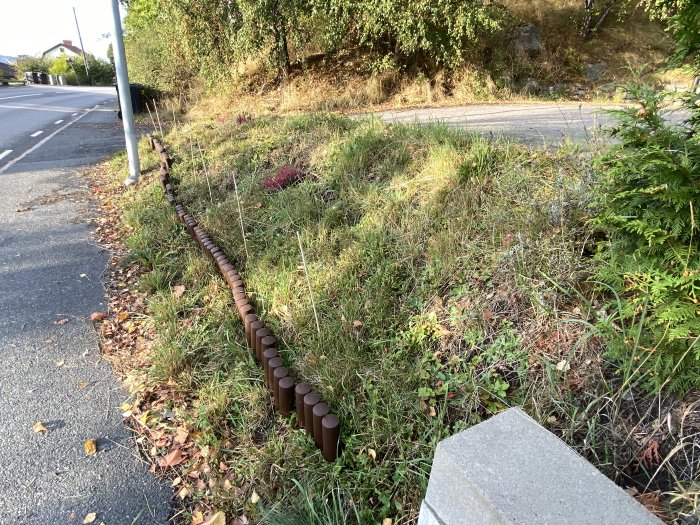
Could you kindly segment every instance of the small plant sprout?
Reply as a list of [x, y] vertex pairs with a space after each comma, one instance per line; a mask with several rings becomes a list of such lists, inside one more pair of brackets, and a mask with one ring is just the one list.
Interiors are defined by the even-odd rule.
[[154, 134], [156, 131], [156, 126], [155, 122], [153, 118], [153, 115], [149, 106], [147, 102], [146, 105], [145, 103], [146, 107], [149, 113], [150, 118], [152, 123], [152, 127]]
[[308, 269], [304, 252], [301, 238], [299, 230], [296, 234], [298, 242], [304, 270], [307, 284], [315, 320], [317, 331], [320, 338], [321, 333], [319, 320], [313, 293], [309, 276]]
[[153, 102], [154, 106], [154, 111], [156, 115], [157, 120], [161, 138], [164, 137], [158, 109], [155, 99]]
[[240, 225], [242, 238], [243, 239], [244, 249], [246, 255], [246, 259], [250, 260], [249, 252], [248, 251], [245, 231], [243, 219], [243, 215], [241, 205], [241, 201], [239, 192], [238, 187], [236, 173], [234, 169], [233, 174], [234, 188], [236, 199]]
[[202, 162], [205, 176], [207, 183], [210, 201], [213, 205], [213, 199], [208, 169], [205, 160], [201, 146], [198, 139], [196, 139], [198, 148]]

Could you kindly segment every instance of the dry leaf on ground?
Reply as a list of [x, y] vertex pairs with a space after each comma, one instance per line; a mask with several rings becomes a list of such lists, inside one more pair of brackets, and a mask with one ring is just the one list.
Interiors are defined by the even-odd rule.
[[101, 321], [105, 319], [107, 315], [103, 312], [98, 312], [100, 311], [96, 312], [91, 312], [90, 317], [91, 321]]
[[173, 467], [181, 463], [184, 459], [182, 453], [180, 449], [175, 449], [159, 460], [159, 466], [163, 468]]
[[41, 433], [48, 432], [48, 430], [43, 423], [44, 422], [39, 421], [34, 424], [32, 428], [35, 433]]
[[210, 518], [201, 525], [226, 525], [226, 521], [224, 512], [218, 511], [220, 512], [217, 512]]
[[178, 298], [182, 297], [185, 291], [185, 286], [183, 285], [177, 285], [172, 288], [173, 297]]
[[54, 324], [59, 325], [63, 325], [69, 322], [69, 320], [68, 318], [64, 318], [62, 319], [61, 319], [54, 321]]
[[95, 439], [88, 439], [84, 444], [84, 448], [85, 454], [90, 456], [96, 454], [97, 450], [97, 444]]
[[88, 514], [87, 514], [84, 519], [82, 523], [85, 525], [93, 523], [96, 519], [96, 513], [92, 512]]

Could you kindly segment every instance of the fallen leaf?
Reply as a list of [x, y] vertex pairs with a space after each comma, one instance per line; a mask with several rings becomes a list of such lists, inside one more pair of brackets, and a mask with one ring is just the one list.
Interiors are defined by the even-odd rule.
[[64, 365], [65, 364], [65, 360], [62, 360], [55, 362], [55, 366], [58, 367], [60, 367]]
[[179, 495], [180, 499], [184, 499], [189, 496], [190, 492], [188, 488], [187, 487], [183, 487], [178, 493], [178, 497]]
[[436, 327], [436, 331], [442, 336], [447, 336], [451, 334], [451, 332], [448, 328], [441, 324], [437, 324]]
[[173, 297], [178, 298], [182, 297], [186, 289], [184, 285], [175, 285], [172, 290]]
[[48, 430], [43, 423], [44, 422], [39, 421], [34, 424], [32, 428], [35, 433], [41, 433], [48, 432]]
[[370, 447], [367, 451], [368, 456], [374, 460], [376, 460], [376, 455], [377, 455], [375, 450], [371, 448]]
[[159, 465], [163, 468], [174, 467], [182, 462], [184, 458], [183, 459], [182, 453], [180, 449], [175, 449], [159, 460]]
[[88, 514], [87, 514], [84, 519], [82, 523], [85, 525], [90, 524], [94, 522], [96, 518], [96, 513], [92, 512]]
[[201, 525], [226, 525], [226, 521], [224, 512], [218, 511], [220, 512], [217, 512], [210, 518]]
[[483, 320], [486, 321], [490, 321], [492, 318], [493, 320], [493, 312], [489, 309], [485, 309], [482, 314]]
[[91, 456], [96, 454], [97, 450], [97, 444], [95, 439], [88, 439], [84, 444], [84, 450], [86, 455]]
[[363, 325], [363, 323], [362, 322], [358, 320], [354, 320], [352, 324], [353, 324], [353, 327], [358, 328], [362, 327]]
[[173, 487], [179, 485], [182, 481], [183, 480], [179, 477], [177, 477], [172, 481], [172, 485]]
[[248, 519], [245, 515], [241, 515], [234, 519], [231, 525], [249, 525], [249, 523], [250, 523]]
[[647, 469], [651, 469], [654, 465], [658, 464], [661, 460], [659, 452], [659, 442], [651, 438], [645, 445], [643, 449], [637, 454], [637, 458]]
[[228, 491], [229, 490], [231, 490], [233, 486], [229, 479], [225, 479], [225, 480], [223, 484], [223, 488]]
[[117, 315], [118, 321], [121, 322], [125, 321], [128, 318], [129, 314], [128, 312], [119, 312]]
[[384, 518], [382, 521], [382, 525], [392, 525], [393, 521], [392, 518]]
[[54, 342], [54, 340], [50, 339], [43, 339], [41, 342], [44, 344], [53, 344]]
[[192, 514], [191, 525], [200, 525], [204, 523], [204, 516], [201, 510], [197, 509]]
[[561, 360], [561, 361], [557, 363], [556, 368], [559, 371], [568, 371], [570, 368], [570, 364], [566, 361], [568, 360]]
[[250, 498], [251, 503], [255, 505], [256, 504], [260, 501], [260, 497], [255, 490], [253, 492]]
[[101, 321], [105, 319], [107, 315], [103, 312], [91, 312], [90, 317], [91, 321]]
[[69, 320], [68, 318], [64, 318], [62, 319], [61, 319], [54, 321], [54, 324], [59, 325], [63, 325], [69, 322]]
[[188, 437], [189, 433], [185, 429], [179, 428], [176, 433], [173, 440], [175, 444], [184, 444], [186, 441]]
[[429, 414], [431, 417], [435, 417], [437, 415], [435, 407], [431, 406], [429, 408]]

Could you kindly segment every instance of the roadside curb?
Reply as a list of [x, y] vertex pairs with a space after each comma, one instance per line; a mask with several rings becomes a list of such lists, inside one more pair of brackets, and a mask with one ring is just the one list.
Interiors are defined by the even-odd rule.
[[285, 419], [295, 410], [299, 428], [305, 428], [327, 461], [335, 461], [341, 448], [340, 433], [340, 418], [330, 411], [330, 406], [306, 383], [297, 381], [286, 367], [277, 349], [277, 340], [263, 321], [256, 315], [254, 305], [250, 302], [243, 279], [220, 247], [216, 245], [210, 235], [188, 211], [184, 204], [178, 202], [175, 189], [170, 179], [170, 172], [172, 161], [166, 149], [159, 140], [149, 133], [147, 135], [149, 146], [159, 154], [160, 160], [159, 180], [165, 192], [165, 200], [172, 205], [177, 215], [189, 234], [216, 267], [229, 287], [233, 297], [237, 313], [244, 327], [247, 344], [256, 361], [263, 371], [264, 382], [272, 398], [274, 407]]

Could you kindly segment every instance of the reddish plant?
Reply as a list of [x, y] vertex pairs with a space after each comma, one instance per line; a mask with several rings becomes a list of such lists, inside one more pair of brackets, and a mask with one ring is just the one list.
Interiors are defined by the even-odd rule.
[[239, 125], [247, 122], [251, 122], [253, 120], [252, 116], [245, 114], [242, 113], [237, 116], [236, 121]]
[[303, 175], [302, 171], [296, 166], [283, 166], [277, 171], [276, 175], [264, 178], [262, 184], [265, 189], [269, 191], [278, 191], [300, 180]]

